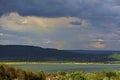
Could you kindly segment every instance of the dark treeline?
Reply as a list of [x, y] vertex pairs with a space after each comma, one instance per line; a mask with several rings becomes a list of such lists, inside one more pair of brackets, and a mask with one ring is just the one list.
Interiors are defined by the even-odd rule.
[[24, 46], [16, 45], [12, 45], [2, 46], [1, 44], [0, 49], [0, 61], [20, 61], [18, 62], [25, 61], [47, 61], [45, 62], [49, 61], [53, 61], [66, 62], [106, 62], [115, 61], [119, 60], [114, 58], [115, 57], [108, 57], [111, 55], [115, 53], [117, 53], [120, 51], [93, 51], [85, 50], [81, 50], [77, 51], [79, 50], [74, 51], [64, 50], [51, 49], [38, 47], [30, 46]]

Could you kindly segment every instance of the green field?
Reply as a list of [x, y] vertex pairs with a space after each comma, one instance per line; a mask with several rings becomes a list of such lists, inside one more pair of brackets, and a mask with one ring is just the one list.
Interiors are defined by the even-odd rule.
[[29, 70], [34, 72], [38, 71], [42, 71], [50, 73], [60, 71], [67, 71], [65, 72], [70, 71], [77, 71], [92, 72], [96, 72], [105, 70], [114, 71], [120, 71], [120, 64], [82, 64], [68, 63], [36, 63], [32, 64], [28, 63], [26, 64], [22, 63], [24, 64], [20, 63], [22, 64], [8, 64], [10, 65], [21, 68], [25, 70]]

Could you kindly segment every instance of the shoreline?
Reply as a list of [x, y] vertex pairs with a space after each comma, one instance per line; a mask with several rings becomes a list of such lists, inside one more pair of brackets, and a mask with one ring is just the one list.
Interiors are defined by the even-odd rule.
[[87, 65], [91, 64], [104, 65], [120, 65], [120, 64], [116, 64], [106, 63], [102, 63], [88, 62], [89, 63], [85, 62], [87, 63], [83, 62], [0, 62], [0, 64], [12, 64], [10, 65], [15, 64], [80, 64]]

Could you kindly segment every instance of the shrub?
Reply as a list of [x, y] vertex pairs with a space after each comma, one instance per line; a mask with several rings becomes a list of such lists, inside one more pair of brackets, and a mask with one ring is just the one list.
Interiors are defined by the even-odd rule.
[[85, 78], [84, 77], [80, 75], [76, 75], [74, 79], [75, 80], [85, 80]]

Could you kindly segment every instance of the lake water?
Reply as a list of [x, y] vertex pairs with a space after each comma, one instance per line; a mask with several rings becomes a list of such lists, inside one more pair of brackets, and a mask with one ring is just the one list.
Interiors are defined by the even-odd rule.
[[96, 72], [105, 70], [114, 71], [120, 71], [120, 64], [74, 64], [70, 63], [66, 64], [56, 63], [43, 63], [45, 64], [41, 63], [43, 64], [17, 64], [13, 65], [13, 66], [21, 68], [25, 70], [29, 70], [34, 72], [35, 70], [35, 72], [40, 71], [42, 71], [50, 73], [60, 71], [77, 71], [92, 72]]

